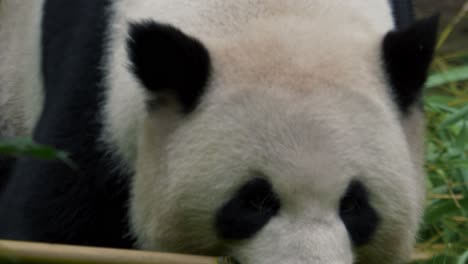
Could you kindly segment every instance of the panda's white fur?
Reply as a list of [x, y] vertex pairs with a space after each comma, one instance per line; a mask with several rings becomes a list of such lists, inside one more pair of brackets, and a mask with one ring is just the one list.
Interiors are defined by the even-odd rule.
[[9, 1], [1, 0], [0, 5], [0, 108], [0, 137], [24, 136], [30, 134], [35, 121], [41, 108], [41, 85], [39, 69], [40, 57], [39, 59], [40, 23], [40, 17], [42, 5], [42, 0], [32, 1], [25, 3], [18, 1]]
[[[243, 264], [264, 263], [369, 263], [396, 264], [407, 260], [411, 252], [423, 205], [423, 178], [421, 170], [423, 117], [416, 107], [403, 121], [390, 96], [381, 55], [382, 38], [395, 27], [388, 0], [347, 1], [343, 0], [266, 0], [262, 1], [246, 0], [229, 1], [207, 0], [115, 0], [113, 6], [105, 65], [107, 92], [102, 114], [106, 129], [101, 138], [110, 153], [118, 153], [123, 159], [122, 169], [134, 172], [130, 205], [131, 228], [139, 247], [146, 249], [190, 253], [234, 255]], [[148, 111], [144, 104], [151, 95], [144, 92], [140, 83], [130, 71], [127, 51], [128, 23], [148, 19], [169, 24], [198, 39], [209, 50], [212, 66], [210, 82], [201, 102], [190, 116], [180, 115], [176, 101], [166, 98], [165, 104], [156, 111]], [[37, 14], [42, 1], [34, 0], [27, 4], [2, 0], [0, 12], [0, 53], [2, 60], [20, 60], [25, 66], [0, 65], [0, 79], [2, 86], [0, 94], [1, 121], [23, 120], [16, 128], [24, 126], [28, 132], [39, 111], [40, 93], [30, 91], [40, 86], [38, 60], [38, 43], [29, 41], [3, 42], [3, 36], [8, 35], [10, 29], [25, 26], [23, 30], [37, 37], [38, 16], [26, 14], [32, 12]], [[250, 176], [252, 169], [266, 175], [282, 202], [281, 210], [254, 238], [242, 241], [224, 241], [218, 237], [213, 225], [215, 213]], [[354, 250], [345, 228], [336, 211], [343, 194], [353, 178], [363, 182], [369, 190], [370, 199], [382, 220], [374, 237], [368, 245]], [[24, 13], [20, 22], [15, 16], [1, 11], [12, 4]], [[12, 71], [28, 72], [20, 75], [30, 77], [21, 81], [13, 80]], [[17, 100], [26, 105], [15, 111], [9, 104]], [[26, 93], [14, 93], [15, 86]]]
[[[277, 18], [290, 20], [289, 25], [293, 27], [300, 26], [309, 27], [308, 32], [322, 37], [334, 32], [338, 36], [342, 31], [346, 36], [362, 34], [362, 37], [370, 39], [361, 41], [370, 43], [374, 39], [376, 62], [380, 55], [377, 50], [383, 36], [393, 27], [393, 22], [390, 7], [387, 0], [354, 2], [338, 1], [306, 1], [302, 0], [282, 2], [278, 1], [241, 1], [222, 3], [218, 1], [179, 1], [175, 3], [170, 1], [153, 1], [116, 1], [114, 12], [113, 30], [110, 34], [111, 54], [108, 65], [112, 67], [108, 79], [110, 86], [119, 89], [118, 93], [110, 91], [107, 109], [107, 115], [114, 115], [107, 120], [114, 120], [115, 124], [110, 121], [108, 134], [106, 138], [112, 137], [127, 157], [132, 144], [127, 142], [135, 137], [135, 118], [142, 109], [143, 95], [135, 93], [133, 77], [129, 74], [127, 64], [128, 58], [125, 48], [129, 22], [143, 19], [154, 18], [159, 22], [173, 25], [182, 29], [186, 33], [196, 37], [206, 45], [218, 45], [217, 41], [236, 37], [241, 39], [243, 34], [249, 34], [246, 30], [263, 22], [266, 30], [270, 27], [270, 31], [281, 25]], [[353, 45], [346, 42], [332, 44], [324, 40], [321, 46], [328, 46], [333, 52], [342, 51], [352, 53], [352, 49], [343, 49], [343, 45]], [[304, 35], [302, 41], [305, 45], [322, 40], [311, 35]], [[339, 61], [349, 61], [351, 67], [355, 67], [352, 60], [348, 59], [346, 54], [340, 54]], [[258, 46], [269, 53], [275, 53], [275, 47]], [[331, 55], [314, 52], [315, 57]], [[252, 30], [250, 34], [257, 35], [263, 33]], [[130, 101], [129, 97], [138, 99]], [[260, 46], [265, 43], [255, 43]], [[306, 46], [308, 52], [311, 47]], [[248, 64], [254, 63], [253, 59]]]
[[[412, 160], [420, 160], [420, 143], [414, 150], [413, 156], [390, 98], [381, 63], [381, 42], [385, 34], [394, 27], [388, 2], [384, 0], [374, 1], [248, 1], [222, 2], [213, 0], [197, 1], [143, 1], [121, 0], [115, 7], [115, 19], [109, 50], [108, 102], [104, 114], [108, 123], [105, 138], [130, 161], [129, 166], [135, 170], [131, 206], [132, 226], [141, 248], [195, 253], [214, 252], [222, 246], [244, 263], [350, 263], [357, 257], [364, 263], [400, 263], [410, 254], [422, 207], [422, 177]], [[134, 76], [128, 72], [125, 46], [127, 23], [149, 18], [173, 25], [198, 38], [210, 51], [213, 71], [208, 91], [198, 109], [186, 120], [170, 109], [142, 115], [145, 95], [136, 89]], [[269, 175], [275, 189], [284, 203], [281, 214], [275, 218], [252, 240], [225, 245], [217, 238], [212, 226], [214, 211], [246, 180], [252, 167]], [[383, 222], [373, 243], [361, 249], [359, 255], [354, 255], [342, 224], [334, 213], [340, 196], [352, 177], [357, 177], [369, 186], [373, 203], [382, 215]], [[408, 121], [406, 137], [419, 143], [421, 122]], [[413, 119], [421, 119], [417, 110]]]

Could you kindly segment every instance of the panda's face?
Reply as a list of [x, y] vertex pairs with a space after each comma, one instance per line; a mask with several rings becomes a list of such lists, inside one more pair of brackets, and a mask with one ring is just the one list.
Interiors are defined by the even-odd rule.
[[[262, 23], [245, 35], [223, 40], [205, 40], [206, 47], [194, 61], [198, 63], [209, 54], [210, 77], [202, 82], [205, 90], [198, 105], [189, 105], [187, 114], [180, 114], [179, 101], [184, 100], [179, 89], [167, 96], [153, 97], [140, 129], [136, 170], [131, 203], [132, 228], [142, 248], [192, 253], [232, 255], [243, 264], [264, 263], [402, 263], [410, 254], [422, 207], [422, 186], [396, 108], [390, 98], [381, 59], [381, 43], [383, 36], [340, 32], [329, 34], [320, 41], [313, 41], [314, 29], [297, 27], [295, 21], [282, 21], [281, 27], [271, 28]], [[338, 49], [345, 39], [353, 48]], [[154, 83], [142, 77], [145, 85]], [[196, 42], [189, 49], [200, 48]], [[203, 62], [197, 69], [207, 67]]]
[[353, 263], [352, 246], [385, 248], [377, 259], [395, 255], [400, 256], [411, 247], [420, 209], [421, 192], [402, 132], [393, 116], [360, 95], [351, 93], [336, 94], [334, 99], [324, 99], [331, 94], [316, 94], [303, 98], [298, 94], [294, 96], [264, 92], [253, 92], [236, 96], [203, 109], [171, 136], [167, 157], [167, 185], [160, 195], [172, 197], [163, 203], [171, 213], [162, 215], [159, 220], [162, 225], [178, 223], [171, 229], [165, 231], [172, 241], [165, 245], [203, 252], [205, 248], [223, 246], [226, 254], [235, 256], [243, 263], [285, 263], [305, 263], [307, 259], [322, 263]]

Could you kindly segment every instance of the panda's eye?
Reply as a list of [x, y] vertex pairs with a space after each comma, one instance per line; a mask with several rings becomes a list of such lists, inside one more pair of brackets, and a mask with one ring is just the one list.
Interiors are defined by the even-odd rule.
[[350, 184], [345, 194], [342, 198], [339, 207], [339, 214], [342, 220], [345, 225], [351, 239], [356, 246], [361, 246], [367, 244], [370, 240], [375, 232], [379, 222], [379, 218], [375, 209], [370, 205], [368, 193], [364, 185], [358, 181], [352, 181]]
[[340, 214], [347, 215], [358, 213], [358, 212], [360, 208], [359, 202], [355, 197], [351, 196], [344, 196], [346, 197], [342, 198], [340, 205]]
[[262, 178], [255, 178], [242, 186], [230, 200], [221, 207], [217, 213], [215, 226], [218, 233], [221, 238], [229, 240], [235, 240], [248, 239], [257, 233], [262, 227], [266, 225], [271, 218], [277, 214], [280, 208], [280, 202], [278, 197], [273, 191], [272, 186], [268, 181]]

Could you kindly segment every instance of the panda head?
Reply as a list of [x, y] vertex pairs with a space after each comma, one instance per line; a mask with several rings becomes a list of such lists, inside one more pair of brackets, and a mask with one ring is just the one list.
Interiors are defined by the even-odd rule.
[[339, 28], [326, 32], [317, 25], [308, 24], [293, 18], [286, 18], [280, 21], [258, 21], [242, 33], [221, 39], [206, 37], [199, 40], [173, 27], [150, 21], [135, 22], [129, 26], [128, 53], [133, 75], [144, 89], [146, 110], [139, 123], [137, 154], [130, 207], [131, 229], [141, 248], [199, 254], [232, 255], [242, 264], [264, 263], [400, 263], [407, 259], [412, 249], [423, 205], [423, 181], [418, 153], [422, 138], [415, 137], [420, 110], [420, 96], [434, 48], [437, 18], [422, 20], [403, 30], [372, 34], [364, 30], [347, 31]]

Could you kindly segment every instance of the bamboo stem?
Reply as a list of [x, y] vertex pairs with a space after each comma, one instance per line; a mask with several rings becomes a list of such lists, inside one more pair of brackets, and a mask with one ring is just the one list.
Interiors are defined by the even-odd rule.
[[[0, 263], [45, 264], [142, 264], [235, 264], [230, 258], [224, 257], [211, 257], [165, 253], [161, 253], [133, 250], [76, 246], [54, 244], [38, 243], [15, 241], [0, 240]], [[423, 260], [427, 260], [436, 254], [420, 250], [416, 250], [412, 257], [412, 261]]]
[[0, 263], [28, 263], [57, 264], [62, 263], [85, 264], [126, 264], [130, 263], [135, 264], [230, 264], [229, 258], [222, 258], [198, 256], [173, 254], [169, 253], [160, 253], [132, 250], [75, 246], [52, 244], [12, 241], [0, 240]]

